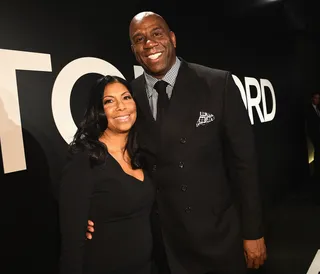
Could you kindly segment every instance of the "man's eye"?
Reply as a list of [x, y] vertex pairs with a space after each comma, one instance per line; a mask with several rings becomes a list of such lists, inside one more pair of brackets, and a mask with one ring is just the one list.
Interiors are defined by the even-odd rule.
[[156, 31], [158, 32], [154, 32], [153, 35], [153, 36], [158, 37], [162, 35], [162, 32], [160, 31]]
[[140, 43], [145, 39], [142, 37], [138, 37], [135, 39], [135, 43]]

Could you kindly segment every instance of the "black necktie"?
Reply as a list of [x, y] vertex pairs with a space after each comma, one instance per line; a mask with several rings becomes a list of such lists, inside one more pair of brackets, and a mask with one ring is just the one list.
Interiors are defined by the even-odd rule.
[[158, 94], [157, 111], [157, 116], [156, 118], [157, 122], [161, 123], [162, 120], [166, 110], [168, 109], [169, 103], [169, 99], [166, 92], [166, 87], [168, 84], [168, 83], [162, 80], [157, 82], [156, 83], [154, 86], [155, 91], [156, 90]]

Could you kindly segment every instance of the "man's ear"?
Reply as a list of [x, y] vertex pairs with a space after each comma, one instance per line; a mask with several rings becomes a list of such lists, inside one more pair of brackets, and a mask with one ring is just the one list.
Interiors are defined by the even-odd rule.
[[174, 46], [175, 49], [176, 47], [176, 37], [174, 32], [172, 31], [170, 31], [169, 36], [170, 36], [170, 40], [171, 40]]

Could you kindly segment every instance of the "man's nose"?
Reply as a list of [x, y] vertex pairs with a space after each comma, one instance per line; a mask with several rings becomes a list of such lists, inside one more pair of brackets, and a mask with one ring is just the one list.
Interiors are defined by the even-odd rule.
[[159, 43], [153, 39], [149, 38], [147, 38], [145, 42], [145, 47], [149, 48], [152, 47], [153, 47]]

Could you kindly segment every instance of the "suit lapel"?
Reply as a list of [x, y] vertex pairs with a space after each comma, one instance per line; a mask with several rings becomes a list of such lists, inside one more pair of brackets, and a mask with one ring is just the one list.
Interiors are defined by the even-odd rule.
[[152, 114], [146, 92], [145, 81], [145, 79], [142, 75], [135, 80], [131, 83], [134, 98], [135, 98], [137, 105], [139, 114], [144, 118], [144, 120], [151, 123], [155, 121]]
[[319, 117], [320, 119], [319, 110], [317, 108], [313, 107], [313, 105], [311, 106], [313, 110], [313, 111], [318, 119]]
[[132, 92], [133, 90], [133, 96], [136, 102], [137, 106], [137, 118], [136, 125], [138, 132], [139, 140], [139, 144], [142, 150], [148, 151], [154, 154], [156, 154], [157, 145], [159, 141], [159, 137], [158, 130], [157, 126], [152, 114], [146, 92], [146, 86], [145, 79], [142, 75], [131, 82]]
[[186, 62], [182, 60], [181, 66], [179, 70], [170, 101], [170, 105], [165, 118], [161, 133], [162, 139], [166, 148], [170, 141], [175, 140], [179, 137], [186, 137], [192, 133], [196, 128], [196, 123], [199, 116], [199, 109], [205, 106], [207, 96], [202, 92], [206, 92], [208, 89], [204, 81], [201, 81], [194, 71], [190, 68]]

